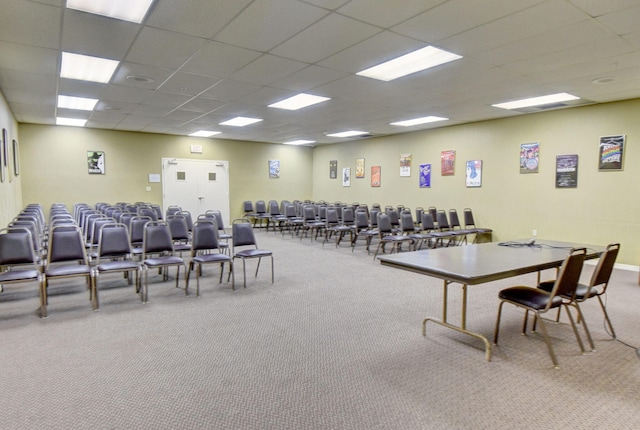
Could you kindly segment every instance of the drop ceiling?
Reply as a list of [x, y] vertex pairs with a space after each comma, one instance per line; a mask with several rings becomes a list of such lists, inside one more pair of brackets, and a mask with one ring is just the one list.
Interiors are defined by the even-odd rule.
[[[531, 113], [542, 109], [510, 111], [491, 106], [496, 103], [566, 91], [580, 97], [582, 104], [609, 102], [640, 97], [640, 0], [401, 0], [155, 0], [141, 25], [68, 9], [64, 0], [2, 0], [0, 19], [0, 89], [19, 123], [54, 124], [56, 116], [87, 119], [86, 127], [94, 128], [185, 135], [201, 130], [221, 131], [214, 138], [279, 143], [302, 139], [316, 141], [315, 145], [351, 141], [326, 134], [357, 129], [378, 136]], [[357, 72], [430, 44], [464, 57], [459, 60], [388, 82], [357, 76]], [[119, 60], [120, 64], [108, 85], [59, 78], [62, 51]], [[332, 99], [294, 112], [267, 106], [301, 92]], [[58, 94], [100, 99], [92, 112], [56, 108]], [[393, 126], [389, 123], [432, 115], [450, 120], [410, 127]], [[219, 125], [237, 115], [264, 119], [244, 128]]]

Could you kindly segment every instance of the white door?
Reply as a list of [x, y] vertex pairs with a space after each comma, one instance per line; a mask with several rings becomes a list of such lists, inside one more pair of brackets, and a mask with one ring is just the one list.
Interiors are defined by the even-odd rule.
[[208, 210], [220, 210], [226, 227], [230, 226], [228, 161], [179, 159], [162, 158], [162, 165], [163, 209], [165, 213], [169, 206], [176, 205], [191, 213], [194, 223], [200, 214], [204, 214]]

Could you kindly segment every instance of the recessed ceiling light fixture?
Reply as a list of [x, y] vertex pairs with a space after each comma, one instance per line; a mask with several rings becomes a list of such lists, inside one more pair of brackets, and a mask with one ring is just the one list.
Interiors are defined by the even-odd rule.
[[267, 106], [270, 107], [291, 110], [296, 110], [319, 103], [329, 100], [331, 98], [302, 93], [296, 95], [273, 104]]
[[56, 120], [56, 125], [62, 125], [73, 126], [84, 127], [87, 121], [86, 119], [64, 118], [66, 117], [57, 117]]
[[390, 123], [390, 125], [401, 126], [410, 126], [417, 125], [434, 122], [448, 120], [449, 118], [440, 117], [436, 116], [429, 116], [425, 117], [417, 118], [414, 119], [395, 122]]
[[326, 134], [326, 136], [333, 137], [351, 137], [363, 135], [368, 134], [368, 132], [363, 131], [349, 130], [351, 131], [338, 132], [336, 133]]
[[445, 51], [428, 45], [427, 47], [417, 50], [378, 65], [356, 73], [358, 75], [380, 80], [385, 81], [389, 81], [452, 61], [462, 58], [462, 56]]
[[86, 98], [60, 95], [58, 97], [58, 102], [57, 106], [60, 108], [80, 110], [92, 111], [99, 100], [97, 99]]
[[119, 64], [118, 61], [96, 57], [70, 53], [66, 52], [62, 52], [62, 60], [60, 77], [63, 78], [102, 83], [108, 83]]
[[149, 77], [137, 75], [129, 75], [124, 79], [131, 81], [149, 83], [153, 83], [154, 79]]
[[141, 23], [154, 0], [67, 0], [67, 8], [109, 17], [136, 23]]
[[190, 134], [189, 135], [189, 136], [198, 137], [210, 137], [214, 135], [220, 134], [222, 132], [214, 131], [201, 130]]
[[295, 140], [293, 141], [283, 142], [283, 144], [290, 145], [301, 145], [314, 143], [317, 141], [309, 140]]
[[239, 116], [237, 117], [224, 122], [220, 123], [220, 125], [227, 125], [232, 126], [241, 127], [263, 121], [262, 119], [252, 118]]
[[543, 96], [535, 97], [512, 101], [491, 105], [494, 107], [505, 109], [517, 109], [527, 107], [537, 106], [581, 99], [578, 97], [564, 92]]

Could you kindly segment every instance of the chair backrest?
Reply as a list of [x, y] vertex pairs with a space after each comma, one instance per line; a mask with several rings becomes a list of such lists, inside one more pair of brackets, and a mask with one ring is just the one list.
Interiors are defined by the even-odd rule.
[[378, 215], [380, 212], [380, 210], [375, 208], [371, 208], [370, 215], [371, 227], [376, 227], [378, 224]]
[[144, 254], [171, 252], [172, 254], [174, 251], [170, 228], [166, 221], [151, 221], [144, 225], [143, 250]]
[[232, 243], [234, 248], [237, 247], [243, 246], [254, 245], [257, 249], [257, 244], [253, 230], [252, 226], [248, 219], [235, 219], [232, 224]]
[[256, 211], [255, 209], [256, 214], [266, 214], [267, 210], [265, 202], [262, 200], [257, 200], [255, 206]]
[[355, 223], [354, 212], [353, 208], [349, 207], [346, 207], [342, 209], [342, 223], [345, 225], [352, 225]]
[[190, 237], [185, 218], [180, 215], [172, 215], [167, 218], [166, 222], [168, 223], [170, 230], [172, 239], [175, 241], [189, 241]]
[[182, 210], [176, 214], [184, 217], [186, 222], [188, 231], [192, 231], [193, 227], [193, 222], [191, 214], [189, 211]]
[[422, 226], [422, 230], [425, 231], [429, 232], [430, 231], [435, 230], [435, 226], [433, 217], [431, 213], [429, 212], [423, 212], [422, 215], [421, 222]]
[[369, 226], [369, 220], [367, 216], [367, 214], [364, 210], [362, 211], [356, 211], [355, 216], [355, 225], [357, 230], [367, 229]]
[[391, 219], [387, 213], [379, 212], [377, 218], [377, 223], [379, 235], [382, 236], [391, 233], [392, 231]]
[[313, 206], [309, 205], [304, 207], [303, 212], [303, 218], [305, 222], [314, 221], [316, 220], [315, 212]]
[[605, 289], [608, 284], [620, 247], [620, 243], [615, 243], [607, 245], [605, 252], [602, 254], [594, 271], [589, 285], [592, 287], [603, 285]]
[[[586, 254], [586, 248], [575, 248], [571, 250], [560, 268], [558, 276], [554, 284], [551, 294], [553, 296], [557, 295], [560, 296], [570, 297], [573, 299], [579, 280]], [[550, 300], [547, 307], [551, 307], [551, 300]]]
[[450, 229], [450, 225], [448, 221], [446, 212], [443, 210], [438, 210], [436, 216], [436, 221], [438, 225], [438, 227], [441, 231], [445, 231]]
[[243, 211], [245, 214], [252, 213], [253, 211], [253, 205], [252, 201], [244, 201], [243, 204]]
[[401, 231], [404, 233], [415, 232], [415, 228], [411, 212], [409, 211], [403, 211], [401, 215]]
[[220, 211], [216, 210], [207, 212], [214, 215], [217, 226], [219, 231], [224, 231], [225, 229], [222, 213]]
[[72, 225], [63, 225], [54, 227], [49, 234], [48, 256], [47, 257], [48, 264], [60, 262], [66, 262], [77, 261], [87, 265], [87, 259], [83, 237], [79, 227]]
[[432, 216], [435, 222], [437, 219], [437, 212], [438, 212], [436, 207], [432, 206], [428, 207], [428, 209], [429, 212]]
[[37, 253], [42, 249], [40, 240], [41, 236], [39, 232], [35, 222], [31, 220], [13, 220], [8, 226], [9, 229], [13, 231], [14, 230], [23, 228], [28, 230], [30, 232], [34, 248]]
[[475, 227], [475, 223], [473, 214], [471, 209], [466, 207], [463, 211], [464, 220], [465, 228], [474, 227]]
[[151, 220], [156, 221], [158, 220], [158, 215], [156, 211], [153, 208], [149, 207], [140, 207], [142, 208], [138, 208], [137, 213], [140, 216], [145, 216], [151, 218]]
[[273, 216], [276, 215], [280, 215], [280, 207], [279, 203], [275, 200], [270, 200], [269, 203], [269, 214]]
[[98, 258], [105, 257], [121, 257], [131, 254], [131, 244], [128, 229], [126, 225], [121, 223], [108, 223], [103, 225], [100, 231], [98, 243]]
[[415, 219], [417, 223], [421, 223], [422, 218], [422, 214], [424, 211], [425, 210], [421, 207], [416, 207], [415, 210]]
[[131, 218], [129, 231], [130, 235], [130, 240], [132, 244], [141, 244], [144, 239], [144, 228], [147, 223], [153, 221], [151, 217], [143, 216], [135, 216]]
[[461, 227], [458, 215], [456, 209], [450, 209], [449, 212], [449, 224], [450, 228], [454, 230], [457, 229], [461, 229]]
[[400, 224], [399, 214], [397, 210], [392, 208], [391, 209], [387, 209], [385, 212], [389, 217], [390, 222], [392, 226], [399, 226]]
[[36, 264], [36, 259], [32, 236], [31, 232], [26, 228], [14, 227], [0, 230], [0, 267], [7, 266], [29, 264]]
[[90, 243], [93, 246], [97, 246], [99, 241], [100, 232], [104, 225], [111, 224], [116, 222], [114, 218], [102, 217], [104, 218], [99, 218], [94, 221], [93, 226]]
[[325, 222], [327, 226], [333, 226], [339, 224], [339, 221], [338, 212], [335, 207], [331, 207], [326, 209], [325, 216]]
[[284, 212], [286, 217], [289, 218], [294, 218], [298, 215], [296, 213], [296, 209], [295, 205], [291, 204], [289, 204], [285, 206]]
[[195, 222], [193, 227], [192, 248], [192, 256], [196, 255], [197, 251], [218, 249], [219, 245], [218, 228], [215, 221], [204, 220]]
[[170, 216], [175, 215], [183, 209], [179, 206], [175, 205], [170, 205], [167, 209], [165, 219], [169, 217]]

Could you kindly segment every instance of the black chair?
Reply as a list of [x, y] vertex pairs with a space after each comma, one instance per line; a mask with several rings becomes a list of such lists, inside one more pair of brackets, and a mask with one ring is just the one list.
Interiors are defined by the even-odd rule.
[[458, 214], [456, 209], [449, 209], [449, 225], [451, 230], [457, 234], [458, 244], [468, 244], [468, 236], [475, 233], [474, 229], [470, 228], [462, 228], [460, 223]]
[[41, 287], [41, 273], [39, 265], [39, 260], [36, 254], [33, 244], [33, 240], [31, 232], [27, 228], [14, 227], [0, 230], [0, 292], [3, 292], [3, 285], [18, 284], [37, 282], [39, 290]]
[[218, 228], [218, 234], [219, 240], [226, 242], [231, 239], [232, 235], [226, 232], [226, 230], [222, 213], [218, 210], [212, 210], [205, 213], [208, 214], [212, 214], [215, 218], [216, 223]]
[[[143, 302], [148, 302], [148, 269], [159, 269], [163, 274], [163, 279], [167, 280], [167, 270], [171, 267], [176, 267], [176, 288], [179, 288], [180, 267], [184, 267], [186, 273], [186, 265], [183, 259], [174, 255], [173, 243], [169, 226], [165, 221], [150, 221], [144, 226], [143, 251], [144, 285], [142, 292]], [[185, 295], [188, 295], [188, 287], [185, 285]]]
[[232, 278], [232, 290], [235, 290], [235, 277], [233, 271], [233, 262], [231, 257], [225, 254], [218, 252], [222, 249], [219, 245], [218, 228], [215, 222], [205, 220], [194, 223], [192, 242], [191, 257], [186, 277], [186, 284], [188, 288], [191, 271], [196, 270], [196, 279], [197, 285], [195, 294], [199, 297], [200, 285], [199, 281], [202, 270], [202, 265], [209, 264], [220, 264], [220, 284], [222, 281], [225, 263], [229, 263], [229, 272]]
[[46, 266], [44, 272], [44, 278], [41, 289], [41, 302], [40, 317], [47, 317], [48, 293], [50, 282], [53, 280], [81, 277], [85, 278], [90, 295], [90, 300], [95, 311], [97, 308], [97, 297], [91, 277], [92, 273], [86, 253], [84, 241], [79, 227], [63, 225], [55, 227], [50, 231]]
[[300, 241], [308, 232], [312, 241], [317, 238], [321, 231], [325, 226], [325, 222], [317, 219], [315, 211], [313, 205], [308, 205], [303, 208], [303, 223], [301, 227], [302, 231], [300, 235]]
[[247, 259], [258, 259], [255, 276], [257, 277], [262, 257], [270, 257], [271, 261], [271, 282], [274, 283], [274, 264], [272, 251], [258, 248], [254, 233], [253, 228], [249, 220], [245, 218], [233, 220], [232, 228], [233, 263], [237, 257], [243, 261], [243, 287], [246, 288], [246, 265], [245, 263]]
[[[510, 303], [525, 310], [522, 332], [525, 335], [529, 310], [535, 314], [535, 321], [539, 320], [542, 333], [554, 366], [558, 367], [558, 362], [555, 354], [542, 316], [551, 309], [563, 307], [566, 309], [571, 325], [579, 345], [584, 354], [584, 348], [574, 320], [569, 308], [574, 302], [579, 280], [586, 254], [585, 247], [571, 250], [560, 268], [558, 277], [554, 282], [550, 293], [539, 288], [534, 288], [526, 286], [517, 286], [504, 289], [499, 293], [500, 304], [499, 304], [493, 341], [496, 345], [498, 341], [500, 319], [504, 303]], [[582, 315], [578, 306], [578, 316]]]
[[137, 216], [132, 217], [129, 223], [129, 232], [130, 240], [132, 248], [132, 253], [134, 256], [141, 257], [143, 253], [143, 248], [142, 248], [144, 237], [144, 228], [147, 223], [152, 221], [152, 218], [147, 216], [139, 216], [135, 215]]
[[[602, 310], [609, 329], [613, 338], [616, 338], [615, 332], [611, 322], [604, 303], [602, 297], [606, 292], [609, 282], [620, 247], [620, 243], [614, 243], [607, 246], [605, 251], [601, 256], [592, 274], [589, 284], [583, 284], [579, 283], [575, 293], [574, 301], [576, 308], [581, 303], [591, 298], [596, 297]], [[539, 288], [549, 292], [553, 289], [555, 281], [546, 281], [539, 284]], [[583, 318], [582, 323], [588, 338], [592, 350], [595, 349], [594, 344], [586, 323]]]
[[488, 228], [477, 227], [475, 223], [473, 213], [470, 208], [466, 208], [463, 210], [464, 222], [464, 229], [471, 229], [475, 235], [473, 243], [478, 243], [487, 241], [490, 242], [492, 241], [492, 229]]
[[169, 226], [173, 242], [174, 250], [182, 256], [182, 252], [191, 252], [191, 236], [189, 232], [185, 218], [180, 215], [169, 215], [166, 220]]
[[367, 252], [370, 253], [370, 245], [373, 238], [378, 236], [378, 232], [377, 229], [371, 229], [370, 226], [366, 211], [362, 210], [357, 210], [355, 214], [355, 226], [354, 235], [351, 242], [352, 252], [354, 251], [356, 245], [359, 238], [365, 239]]
[[276, 228], [278, 228], [282, 231], [283, 226], [287, 219], [285, 214], [281, 213], [280, 208], [280, 204], [274, 200], [270, 200], [269, 203], [269, 221], [268, 225], [271, 224], [273, 228], [274, 232], [277, 232]]
[[438, 210], [436, 216], [437, 216], [436, 220], [438, 231], [448, 234], [448, 240], [446, 245], [443, 240], [443, 246], [453, 246], [462, 244], [462, 242], [466, 237], [467, 233], [460, 230], [454, 230], [450, 225], [447, 216], [446, 212], [443, 210]]
[[262, 227], [263, 220], [267, 220], [267, 228], [268, 230], [269, 216], [266, 204], [263, 200], [258, 200], [255, 204], [255, 211], [252, 217], [254, 221], [252, 226], [256, 227], [256, 225], [259, 221], [258, 227]]
[[93, 276], [94, 290], [96, 294], [96, 309], [99, 305], [98, 298], [98, 283], [99, 275], [103, 274], [120, 272], [125, 274], [128, 284], [132, 285], [132, 275], [135, 275], [135, 289], [136, 293], [140, 293], [140, 276], [141, 266], [139, 262], [133, 260], [129, 234], [127, 226], [121, 223], [112, 223], [101, 226], [96, 255], [96, 264], [93, 270]]
[[386, 244], [391, 244], [392, 247], [390, 253], [398, 251], [403, 243], [413, 244], [413, 239], [409, 236], [401, 234], [395, 233], [395, 229], [391, 225], [391, 219], [387, 213], [378, 213], [378, 228], [377, 226], [379, 242], [374, 256], [374, 260], [381, 248], [384, 253]]
[[324, 231], [325, 235], [324, 236], [323, 247], [332, 235], [335, 235], [335, 243], [337, 248], [345, 234], [349, 233], [350, 235], [351, 243], [353, 240], [353, 234], [355, 230], [355, 226], [353, 223], [353, 212], [351, 208], [343, 208], [343, 220], [344, 218], [344, 214], [347, 213], [347, 218], [351, 220], [350, 223], [346, 224], [338, 218], [338, 210], [334, 207], [329, 207], [326, 211], [326, 215]]

